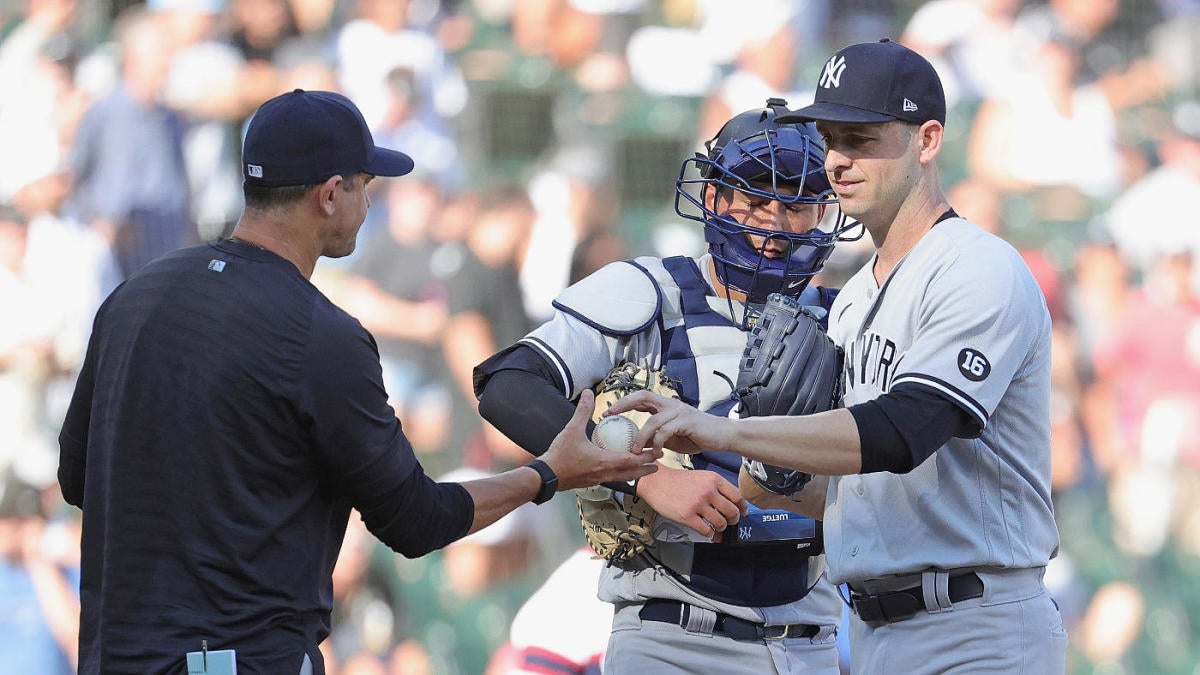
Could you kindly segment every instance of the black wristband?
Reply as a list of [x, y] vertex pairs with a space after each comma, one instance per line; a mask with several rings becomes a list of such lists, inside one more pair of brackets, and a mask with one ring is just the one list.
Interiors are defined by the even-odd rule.
[[540, 459], [535, 459], [526, 465], [526, 466], [535, 470], [541, 478], [542, 482], [541, 488], [532, 501], [535, 504], [542, 504], [550, 500], [557, 491], [558, 485], [558, 477], [554, 472], [545, 462]]

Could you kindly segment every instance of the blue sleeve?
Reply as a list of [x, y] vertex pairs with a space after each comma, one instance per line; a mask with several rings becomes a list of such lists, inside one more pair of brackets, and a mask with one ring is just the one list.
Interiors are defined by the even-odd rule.
[[301, 381], [299, 396], [318, 462], [334, 487], [361, 514], [368, 529], [386, 545], [411, 558], [443, 546], [465, 535], [474, 520], [474, 503], [464, 487], [453, 483], [439, 484], [426, 477], [386, 397], [376, 345], [369, 333], [355, 320], [329, 305], [317, 305], [314, 326]]

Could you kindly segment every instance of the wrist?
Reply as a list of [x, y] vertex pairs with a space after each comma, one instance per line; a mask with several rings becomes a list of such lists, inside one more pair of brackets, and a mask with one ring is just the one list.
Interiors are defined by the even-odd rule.
[[548, 464], [541, 459], [534, 459], [525, 466], [535, 471], [538, 475], [541, 482], [538, 491], [531, 501], [535, 504], [542, 504], [551, 499], [558, 490], [558, 476]]

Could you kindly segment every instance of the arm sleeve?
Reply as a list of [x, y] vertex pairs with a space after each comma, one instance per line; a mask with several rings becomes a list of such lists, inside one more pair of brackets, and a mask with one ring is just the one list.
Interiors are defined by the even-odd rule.
[[875, 399], [848, 408], [857, 425], [862, 449], [862, 473], [882, 472], [906, 473], [922, 463], [952, 437], [967, 434], [976, 424], [974, 418], [956, 403], [926, 388], [913, 385], [902, 385]]
[[466, 535], [474, 519], [474, 503], [466, 489], [454, 483], [438, 484], [426, 477], [387, 399], [375, 344], [369, 333], [350, 317], [331, 307], [317, 307], [314, 328], [300, 382], [299, 402], [304, 420], [308, 425], [317, 462], [335, 489], [359, 510], [368, 529], [389, 547], [409, 557], [421, 555]]
[[[476, 392], [479, 398], [479, 411], [481, 416], [528, 452], [539, 457], [548, 450], [553, 440], [570, 420], [574, 412], [574, 406], [562, 395], [563, 383], [558, 382], [553, 368], [543, 357], [528, 346], [518, 344], [482, 363], [475, 370]], [[588, 434], [594, 425], [589, 422]]]

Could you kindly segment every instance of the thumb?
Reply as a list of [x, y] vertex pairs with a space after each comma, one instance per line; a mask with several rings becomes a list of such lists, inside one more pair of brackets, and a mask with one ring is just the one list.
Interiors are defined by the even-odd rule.
[[586, 436], [586, 425], [590, 421], [594, 407], [594, 392], [589, 389], [584, 389], [580, 395], [578, 403], [571, 419], [568, 423], [565, 428], [571, 429], [573, 433], [577, 429]]

